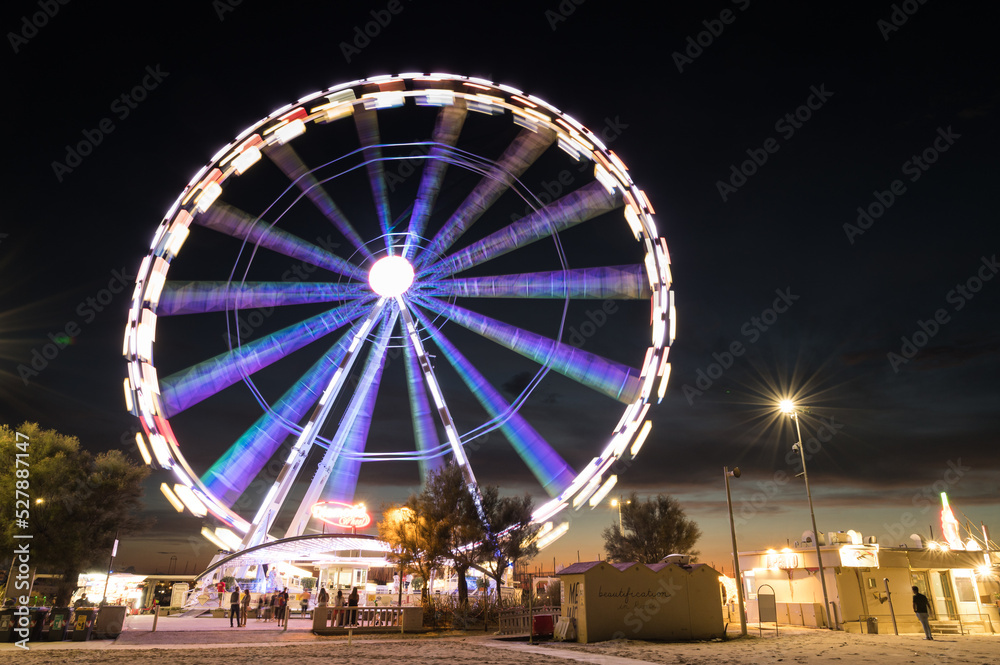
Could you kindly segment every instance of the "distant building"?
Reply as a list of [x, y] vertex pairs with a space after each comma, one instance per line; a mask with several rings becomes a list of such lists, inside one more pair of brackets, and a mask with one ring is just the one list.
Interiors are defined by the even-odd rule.
[[934, 543], [919, 543], [918, 547], [884, 547], [872, 542], [865, 543], [860, 533], [850, 531], [826, 534], [820, 546], [830, 606], [829, 612], [823, 613], [823, 598], [815, 545], [810, 543], [788, 548], [740, 552], [739, 557], [747, 603], [747, 620], [755, 624], [758, 620], [758, 594], [774, 594], [780, 625], [824, 626], [826, 615], [835, 627], [850, 632], [893, 632], [893, 612], [899, 633], [922, 633], [912, 609], [912, 586], [916, 586], [931, 600], [931, 626], [937, 632], [974, 632], [991, 634], [1000, 632], [1000, 584], [997, 580], [1000, 552], [985, 552], [980, 549], [956, 550]]

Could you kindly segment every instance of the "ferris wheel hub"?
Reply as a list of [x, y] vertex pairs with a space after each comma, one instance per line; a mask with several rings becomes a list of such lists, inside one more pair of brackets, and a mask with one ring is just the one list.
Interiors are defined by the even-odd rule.
[[414, 277], [414, 271], [411, 263], [401, 256], [386, 256], [376, 262], [369, 273], [369, 286], [379, 295], [385, 297], [396, 297], [406, 292], [412, 284]]

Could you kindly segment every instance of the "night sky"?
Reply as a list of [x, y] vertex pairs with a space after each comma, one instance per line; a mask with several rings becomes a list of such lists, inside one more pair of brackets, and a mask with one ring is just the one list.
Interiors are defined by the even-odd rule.
[[[77, 436], [92, 451], [119, 447], [138, 460], [133, 438], [136, 422], [124, 409], [122, 338], [134, 276], [161, 218], [195, 172], [245, 128], [285, 104], [337, 83], [399, 72], [452, 72], [508, 84], [544, 99], [603, 136], [650, 199], [671, 254], [678, 318], [669, 395], [651, 413], [653, 433], [612, 494], [672, 494], [702, 528], [701, 560], [731, 569], [723, 466], [742, 468], [732, 487], [741, 550], [785, 545], [810, 527], [804, 487], [791, 449], [795, 430], [772, 407], [777, 396], [793, 395], [810, 410], [801, 419], [819, 530], [858, 530], [887, 546], [907, 542], [911, 533], [940, 536], [936, 494], [946, 489], [960, 521], [1000, 529], [1000, 336], [1000, 234], [996, 229], [997, 128], [996, 9], [973, 3], [868, 3], [863, 7], [721, 1], [647, 7], [606, 1], [456, 4], [392, 2], [271, 4], [206, 1], [139, 10], [135, 4], [57, 4], [17, 2], [5, 5], [5, 208], [0, 224], [0, 422], [15, 425], [27, 420]], [[583, 464], [599, 452], [621, 412], [561, 379], [545, 378], [524, 414], [571, 462]], [[122, 542], [118, 562], [142, 569], [206, 565], [214, 550], [198, 535], [201, 520], [176, 514], [156, 488], [171, 475], [158, 470], [150, 477], [145, 502], [158, 525], [143, 537]], [[240, 432], [248, 402], [239, 385], [228, 398], [185, 418], [182, 426], [198, 461], [208, 461]], [[226, 323], [220, 315], [213, 330], [172, 323], [157, 331], [157, 364], [175, 369], [220, 351]], [[596, 559], [604, 550], [599, 533], [618, 516], [606, 506], [573, 515], [570, 533], [540, 555], [537, 565]], [[610, 315], [587, 350], [623, 358], [645, 333], [647, 305], [627, 303]], [[376, 509], [417, 489], [416, 465], [391, 465], [363, 474], [357, 497]], [[194, 279], [224, 279], [233, 268], [232, 244], [216, 247], [203, 229], [204, 245], [193, 233], [176, 266]], [[521, 463], [493, 438], [483, 481], [545, 498]], [[501, 362], [484, 344], [467, 339], [481, 370], [514, 395], [535, 370]], [[581, 265], [615, 265], [620, 235], [581, 241], [574, 248]], [[407, 424], [405, 390], [393, 401], [390, 385], [374, 431], [384, 437]], [[552, 312], [531, 304], [505, 311], [526, 327]], [[601, 302], [588, 300], [569, 309], [565, 326], [578, 328]], [[94, 143], [89, 155], [71, 161], [66, 146]], [[482, 143], [498, 155], [511, 137], [485, 137]], [[529, 171], [525, 182], [540, 192], [547, 181]], [[51, 359], [38, 354], [56, 339], [61, 346]]]

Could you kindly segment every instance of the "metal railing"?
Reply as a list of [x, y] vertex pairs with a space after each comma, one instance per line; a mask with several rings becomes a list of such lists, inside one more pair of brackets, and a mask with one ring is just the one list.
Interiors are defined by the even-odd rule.
[[313, 630], [328, 630], [365, 628], [370, 629], [397, 629], [402, 632], [421, 628], [423, 616], [423, 607], [375, 606], [340, 607], [318, 606], [313, 609]]
[[[953, 618], [928, 620], [933, 634], [958, 634], [963, 635], [977, 633], [996, 634], [997, 629], [990, 616], [975, 614], [958, 614]], [[863, 633], [890, 632], [891, 626], [885, 625], [879, 630], [878, 623], [882, 621], [888, 624], [888, 615], [858, 615], [859, 632]], [[903, 628], [898, 632], [921, 633], [924, 631], [911, 614], [908, 618], [900, 617], [899, 623]]]
[[972, 628], [977, 627], [981, 628], [983, 633], [994, 634], [997, 632], [992, 620], [988, 614], [957, 614], [954, 618], [930, 620], [929, 623], [933, 632], [938, 633], [954, 633], [956, 628], [958, 633], [962, 635], [974, 633]]

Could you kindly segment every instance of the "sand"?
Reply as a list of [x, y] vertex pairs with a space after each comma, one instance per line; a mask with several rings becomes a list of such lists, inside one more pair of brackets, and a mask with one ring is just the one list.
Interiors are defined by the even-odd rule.
[[291, 629], [284, 633], [273, 624], [255, 624], [252, 620], [246, 629], [229, 629], [227, 624], [214, 625], [200, 619], [196, 630], [185, 630], [187, 624], [161, 618], [159, 631], [152, 633], [145, 624], [133, 623], [118, 640], [29, 644], [28, 652], [11, 644], [0, 645], [0, 664], [45, 665], [87, 664], [128, 665], [150, 662], [180, 664], [206, 663], [224, 665], [240, 662], [256, 665], [333, 662], [339, 665], [404, 663], [454, 665], [571, 665], [578, 662], [605, 665], [639, 665], [643, 663], [698, 665], [745, 665], [785, 664], [852, 665], [856, 663], [879, 665], [949, 665], [963, 663], [982, 665], [1000, 663], [1000, 636], [985, 635], [941, 636], [929, 642], [916, 635], [861, 635], [816, 629], [790, 628], [768, 633], [724, 641], [673, 643], [621, 640], [590, 644], [543, 642], [534, 644], [471, 631], [466, 633], [454, 631], [404, 636], [394, 634], [323, 637], [313, 636], [304, 622], [292, 621]]

